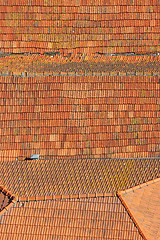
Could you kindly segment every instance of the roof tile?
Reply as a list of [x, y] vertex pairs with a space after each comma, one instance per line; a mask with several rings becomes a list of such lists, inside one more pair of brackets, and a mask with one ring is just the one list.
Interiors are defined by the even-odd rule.
[[159, 231], [160, 227], [160, 219], [159, 215], [160, 209], [160, 178], [157, 178], [157, 179], [144, 183], [132, 188], [125, 191], [118, 192], [118, 195], [129, 213], [131, 217], [136, 224], [140, 231], [143, 232], [144, 238], [145, 239], [159, 239], [160, 237]]
[[84, 238], [105, 239], [103, 238], [112, 239], [120, 238], [121, 240], [128, 239], [132, 239], [141, 240], [142, 238], [137, 229], [117, 197], [100, 197], [96, 198], [76, 199], [51, 200], [32, 202], [21, 202], [17, 203], [1, 217], [0, 232], [3, 240], [12, 234], [24, 240], [29, 235], [34, 237], [34, 239], [43, 238], [52, 239], [53, 237], [57, 240], [59, 236], [66, 239], [73, 239], [77, 238], [80, 239]]
[[157, 36], [159, 20], [159, 10], [157, 1], [150, 1], [146, 5], [140, 1], [123, 1], [100, 3], [95, 1], [91, 3], [86, 1], [79, 2], [75, 1], [65, 1], [65, 7], [63, 1], [59, 1], [55, 3], [40, 1], [32, 1], [32, 6], [26, 1], [27, 4], [21, 1], [13, 2], [9, 1], [7, 7], [1, 0], [1, 22], [0, 31], [2, 32], [0, 42], [2, 52], [12, 52], [16, 53], [23, 52], [38, 52], [43, 53], [47, 51], [59, 51], [68, 53], [73, 52], [78, 52], [90, 54], [98, 51], [109, 54], [112, 53], [126, 53], [130, 52], [134, 53], [151, 53], [158, 52], [159, 48]]
[[88, 159], [64, 159], [60, 160], [56, 159], [52, 160], [47, 160], [7, 161], [1, 162], [0, 179], [2, 184], [5, 184], [10, 191], [20, 197], [28, 196], [33, 198], [41, 196], [60, 195], [89, 194], [98, 194], [110, 192], [114, 192], [118, 190], [127, 189], [146, 182], [147, 181], [160, 177], [160, 159], [102, 159], [104, 158], [96, 159], [90, 158]]
[[[157, 76], [56, 76], [30, 77], [0, 76], [1, 81], [0, 88], [1, 92], [0, 97], [0, 113], [1, 127], [0, 134], [1, 138], [0, 151], [1, 159], [5, 160], [24, 159], [34, 153], [39, 154], [42, 159], [47, 155], [50, 158], [75, 157], [80, 156], [83, 158], [89, 155], [93, 157], [140, 157], [159, 156], [158, 139], [159, 138], [158, 127], [159, 116], [158, 112], [159, 108], [158, 96], [159, 85]], [[123, 66], [117, 63], [117, 66]], [[125, 68], [128, 67], [123, 63]], [[159, 66], [155, 64], [154, 67]]]

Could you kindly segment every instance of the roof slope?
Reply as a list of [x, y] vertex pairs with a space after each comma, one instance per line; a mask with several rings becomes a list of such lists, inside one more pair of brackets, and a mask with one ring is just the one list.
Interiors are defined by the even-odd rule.
[[159, 240], [160, 238], [160, 178], [154, 180], [132, 188], [125, 191], [119, 192], [118, 194], [124, 205], [130, 214], [133, 220], [134, 219], [136, 224], [137, 224], [144, 234], [145, 235], [145, 239], [154, 240]]
[[93, 0], [75, 0], [71, 1], [57, 0], [51, 1], [45, 0], [41, 1], [33, 0], [10, 0], [8, 1], [0, 0], [0, 52], [32, 52], [59, 51], [63, 51], [68, 53], [72, 52], [91, 53], [95, 52], [114, 53], [125, 53], [129, 52], [142, 53], [149, 53], [160, 52], [159, 37], [159, 32], [160, 8], [158, 0], [150, 0], [146, 1], [136, 0], [109, 0], [105, 1]]
[[31, 238], [35, 240], [44, 239], [50, 240], [51, 239], [74, 239], [96, 239], [94, 240], [105, 239], [138, 240], [142, 240], [142, 238], [136, 227], [118, 198], [116, 197], [107, 197], [101, 198], [74, 199], [45, 201], [23, 202], [18, 202], [7, 212], [0, 218], [0, 228], [1, 240], [6, 240], [8, 236], [13, 239], [20, 240]]
[[[0, 124], [1, 128], [0, 135], [1, 139], [0, 146], [0, 155], [2, 160], [7, 160], [24, 159], [32, 154], [40, 154], [40, 158], [45, 158], [88, 157], [103, 157], [107, 158], [112, 157], [156, 157], [160, 156], [159, 145], [160, 133], [159, 129], [160, 117], [160, 106], [159, 89], [160, 91], [159, 77], [155, 75], [153, 63], [147, 77], [147, 71], [140, 76], [134, 75], [131, 67], [126, 76], [120, 76], [115, 73], [111, 76], [99, 73], [94, 76], [77, 76], [71, 73], [65, 76], [61, 74], [57, 76], [28, 77], [4, 76], [0, 76]], [[150, 64], [151, 62], [147, 63], [147, 58], [145, 58], [145, 64]], [[134, 71], [136, 71], [136, 63], [134, 63]], [[7, 59], [4, 65], [7, 66]], [[124, 61], [123, 66], [126, 68]]]
[[91, 159], [79, 159], [47, 160], [15, 161], [1, 161], [0, 176], [0, 180], [2, 184], [5, 184], [10, 191], [19, 196], [33, 196], [74, 194], [101, 193], [113, 192], [129, 188], [153, 179], [160, 177], [160, 159]]

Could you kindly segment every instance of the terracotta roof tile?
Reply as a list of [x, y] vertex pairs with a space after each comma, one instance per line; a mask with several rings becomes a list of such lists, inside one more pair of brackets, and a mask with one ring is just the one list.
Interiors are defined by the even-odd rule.
[[0, 191], [0, 213], [9, 203], [9, 201], [10, 197], [6, 196], [2, 191], [1, 189]]
[[144, 239], [149, 239], [151, 240], [160, 239], [160, 218], [159, 214], [160, 210], [160, 178], [153, 180], [124, 191], [119, 192], [118, 195], [132, 218], [137, 226], [142, 232], [144, 236]]
[[[155, 206], [159, 208], [159, 200], [157, 196], [159, 184], [156, 178], [160, 178], [159, 145], [160, 102], [159, 97], [160, 70], [159, 25], [159, 5], [157, 0], [149, 0], [145, 1], [135, 0], [90, 1], [84, 0], [69, 1], [57, 0], [12, 0], [6, 1], [0, 0], [0, 152], [0, 181], [11, 191], [19, 197], [16, 198], [2, 186], [0, 190], [0, 235], [3, 240], [10, 239], [85, 239], [110, 239], [141, 240], [144, 234], [150, 239], [160, 238], [159, 233], [159, 217], [156, 213]], [[40, 161], [29, 161], [31, 154], [40, 154]], [[125, 208], [113, 192], [125, 189], [119, 196]], [[140, 157], [140, 159], [115, 159], [117, 158]], [[152, 185], [144, 182], [155, 179]], [[146, 206], [151, 198], [151, 202], [149, 211]], [[131, 196], [134, 187], [136, 198]], [[143, 159], [150, 156], [158, 158], [148, 159]], [[141, 187], [135, 185], [144, 183]], [[143, 224], [147, 226], [146, 232]]]
[[132, 240], [134, 239], [139, 240], [143, 239], [121, 203], [117, 197], [107, 197], [103, 198], [99, 197], [97, 198], [75, 199], [59, 200], [28, 202], [18, 202], [0, 218], [0, 233], [2, 237], [2, 240], [12, 236], [12, 240], [17, 238], [24, 239], [28, 238], [29, 236], [35, 239], [60, 239], [111, 239]]
[[33, 197], [38, 196], [63, 195], [97, 193], [101, 193], [114, 192], [118, 190], [126, 189], [156, 178], [160, 177], [160, 159], [151, 159], [79, 159], [47, 160], [17, 161], [1, 162], [0, 179], [1, 183], [5, 185], [13, 193], [19, 196], [29, 196]]
[[68, 53], [72, 52], [76, 53], [80, 52], [89, 54], [97, 52], [101, 52], [109, 54], [114, 53], [125, 53], [129, 52], [142, 53], [153, 53], [160, 52], [159, 44], [159, 4], [157, 0], [151, 0], [146, 3], [141, 1], [125, 0], [127, 1], [108, 1], [104, 3], [104, 1], [75, 1], [70, 2], [70, 1], [60, 1], [53, 2], [49, 1], [9, 1], [7, 2], [2, 0], [0, 3], [0, 37], [0, 48], [2, 52], [12, 52], [16, 53], [23, 52], [38, 52], [43, 53], [46, 51], [59, 51]]
[[0, 76], [0, 121], [1, 126], [0, 135], [1, 139], [0, 148], [0, 152], [1, 160], [7, 160], [24, 159], [34, 153], [40, 154], [40, 158], [47, 158], [86, 157], [126, 157], [159, 157], [159, 123], [160, 119], [159, 112], [159, 76], [117, 76], [58, 76], [30, 77]]

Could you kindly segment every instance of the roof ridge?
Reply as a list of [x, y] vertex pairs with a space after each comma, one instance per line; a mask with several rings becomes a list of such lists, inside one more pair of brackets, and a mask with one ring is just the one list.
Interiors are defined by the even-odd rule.
[[[62, 56], [58, 56], [32, 55], [23, 55], [19, 54], [21, 55], [15, 56], [11, 55], [4, 58], [0, 56], [0, 65], [1, 67], [0, 76], [30, 77], [55, 76], [159, 76], [159, 72], [158, 69], [155, 65], [159, 66], [160, 55], [148, 56], [130, 55], [132, 56], [113, 56], [97, 55], [93, 54], [88, 56], [86, 60], [79, 58], [79, 56], [72, 57]], [[148, 68], [148, 62], [151, 63], [149, 70]], [[99, 64], [102, 67], [98, 67]]]
[[133, 191], [141, 188], [145, 186], [147, 186], [156, 182], [160, 181], [160, 178], [156, 178], [156, 179], [151, 180], [144, 183], [138, 185], [125, 190], [119, 191], [117, 191], [121, 194], [124, 193], [128, 193], [132, 191], [135, 192]]
[[[59, 71], [55, 72], [51, 71], [47, 72], [32, 74], [30, 72], [26, 72], [25, 70], [25, 75], [22, 73], [24, 73], [23, 71], [19, 72], [15, 71], [16, 72], [12, 72], [2, 70], [0, 73], [0, 76], [8, 76], [25, 77], [37, 77], [54, 76], [102, 76], [100, 77], [109, 76], [154, 76], [160, 76], [160, 75], [158, 72], [158, 71], [151, 70], [151, 71], [130, 71], [124, 70], [126, 71], [110, 71], [106, 72], [102, 71], [100, 72], [84, 72], [86, 71], [80, 72], [75, 72], [77, 71], [69, 72], [61, 72], [63, 71], [57, 72]], [[9, 74], [7, 73], [9, 72]]]
[[11, 202], [5, 207], [4, 208], [1, 212], [0, 210], [0, 217], [17, 202], [18, 198], [9, 191], [2, 185], [0, 185], [0, 191], [11, 198]]
[[23, 197], [17, 197], [17, 201], [21, 202], [36, 201], [54, 200], [68, 199], [72, 199], [89, 198], [105, 197], [109, 197], [116, 196], [116, 193], [112, 192], [113, 193], [95, 193], [79, 194], [72, 194], [68, 195], [70, 194], [64, 195], [66, 194], [54, 195], [50, 195], [46, 196], [46, 195], [39, 196]]

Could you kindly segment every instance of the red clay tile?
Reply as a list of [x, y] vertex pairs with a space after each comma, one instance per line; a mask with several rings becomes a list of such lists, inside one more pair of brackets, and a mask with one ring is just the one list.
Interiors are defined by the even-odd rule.
[[[155, 156], [159, 156], [157, 145], [159, 136], [157, 123], [159, 118], [157, 105], [159, 85], [157, 76], [105, 76], [101, 77], [95, 76], [59, 76], [27, 77], [19, 78], [11, 76], [1, 76], [1, 82], [0, 86], [1, 92], [0, 100], [1, 104], [1, 110], [2, 130], [0, 131], [1, 141], [0, 153], [3, 160], [25, 159], [35, 151], [43, 158], [46, 154], [51, 158], [59, 158], [75, 156], [87, 157], [88, 155], [106, 157], [110, 155], [114, 157], [120, 157], [124, 151], [129, 157]], [[131, 66], [137, 69], [137, 64], [133, 63], [130, 67], [125, 63], [116, 62], [118, 67], [125, 67], [127, 72]], [[1, 63], [3, 67], [7, 66], [7, 62], [13, 61], [14, 57], [2, 59]], [[26, 67], [33, 57], [26, 56]], [[84, 63], [80, 65], [82, 71], [88, 66]], [[146, 131], [150, 131], [153, 135], [145, 137]], [[120, 141], [124, 140], [123, 150], [120, 152], [122, 145]], [[98, 138], [100, 131], [103, 135], [103, 139]], [[44, 62], [48, 61], [49, 57], [43, 57]], [[69, 63], [68, 67], [74, 67], [74, 63]], [[91, 67], [98, 67], [97, 63], [93, 63]], [[43, 64], [42, 58], [35, 58]], [[130, 137], [126, 136], [126, 132], [131, 133]], [[133, 142], [134, 135], [139, 137]], [[106, 67], [111, 68], [115, 65], [111, 64]], [[146, 149], [146, 146], [151, 149], [152, 153]], [[153, 67], [159, 67], [157, 62]], [[142, 64], [143, 68], [147, 68], [147, 62], [146, 66]], [[146, 119], [152, 120], [146, 123]], [[137, 58], [132, 58], [135, 62]], [[120, 131], [116, 131], [120, 126]], [[67, 138], [63, 138], [66, 134]], [[114, 150], [110, 149], [114, 146]]]
[[[117, 197], [103, 197], [80, 199], [51, 200], [32, 202], [17, 202], [12, 208], [3, 214], [1, 218], [1, 223], [0, 232], [3, 240], [14, 233], [17, 238], [17, 235], [22, 239], [26, 239], [29, 236], [34, 236], [34, 239], [43, 238], [52, 239], [53, 237], [57, 239], [59, 237], [67, 239], [84, 238], [105, 239], [103, 238], [112, 239], [116, 239], [117, 237], [120, 239], [132, 239], [141, 240], [142, 238], [140, 234], [124, 208]], [[35, 235], [39, 232], [39, 236]]]
[[124, 191], [118, 192], [118, 195], [129, 213], [131, 217], [142, 234], [145, 240], [146, 239], [159, 239], [160, 237], [159, 233], [160, 225], [160, 220], [159, 216], [160, 208], [160, 200], [159, 202], [160, 195], [159, 191], [160, 187], [160, 178], [153, 180]]
[[[144, 53], [159, 52], [159, 46], [157, 43], [157, 36], [159, 20], [157, 1], [149, 1], [148, 6], [143, 3], [132, 1], [119, 2], [100, 3], [95, 1], [91, 4], [84, 1], [81, 3], [76, 1], [70, 2], [65, 1], [65, 6], [62, 6], [62, 2], [52, 3], [50, 1], [44, 2], [37, 1], [32, 2], [32, 6], [21, 2], [12, 3], [10, 0], [5, 7], [4, 2], [0, 3], [1, 9], [1, 24], [0, 29], [3, 34], [1, 34], [2, 38], [0, 42], [2, 52], [38, 52], [43, 53], [47, 51], [55, 51], [59, 50], [66, 53], [74, 52], [78, 52], [90, 54], [99, 51], [105, 53], [123, 53], [127, 52]], [[105, 41], [106, 33], [110, 36], [110, 41]], [[113, 39], [115, 33], [118, 39]], [[153, 39], [151, 43], [146, 39], [151, 39]]]

